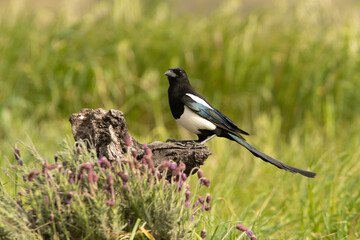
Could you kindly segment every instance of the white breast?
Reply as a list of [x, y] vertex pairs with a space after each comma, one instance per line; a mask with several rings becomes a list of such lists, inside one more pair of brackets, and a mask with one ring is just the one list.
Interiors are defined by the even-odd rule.
[[186, 129], [196, 134], [200, 134], [199, 128], [201, 130], [214, 130], [216, 129], [216, 125], [198, 115], [191, 110], [186, 106], [184, 106], [184, 112], [179, 119], [176, 120], [178, 124], [182, 126]]

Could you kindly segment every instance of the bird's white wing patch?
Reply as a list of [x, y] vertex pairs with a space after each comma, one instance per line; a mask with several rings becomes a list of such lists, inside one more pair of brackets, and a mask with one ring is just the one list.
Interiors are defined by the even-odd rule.
[[184, 106], [184, 112], [179, 119], [176, 119], [177, 123], [179, 124], [189, 131], [190, 131], [196, 134], [200, 134], [200, 130], [214, 130], [216, 129], [216, 125], [215, 125], [209, 121], [195, 113], [190, 109], [186, 106]]
[[213, 109], [208, 103], [199, 97], [189, 93], [187, 93], [185, 94], [194, 100], [194, 101], [203, 105], [211, 109]]

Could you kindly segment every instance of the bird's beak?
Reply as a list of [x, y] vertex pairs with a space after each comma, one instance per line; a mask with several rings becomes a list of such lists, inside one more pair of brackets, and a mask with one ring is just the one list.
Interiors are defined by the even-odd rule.
[[169, 77], [176, 77], [176, 75], [172, 70], [168, 70], [163, 74]]

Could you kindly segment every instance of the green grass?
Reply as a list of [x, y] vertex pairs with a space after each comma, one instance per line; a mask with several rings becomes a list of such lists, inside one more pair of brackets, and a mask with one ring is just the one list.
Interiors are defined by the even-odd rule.
[[[166, 91], [168, 84], [163, 72], [170, 67], [180, 66], [186, 69], [194, 87], [251, 135], [247, 140], [267, 153], [286, 163], [319, 173], [315, 179], [308, 179], [279, 170], [257, 159], [237, 145], [222, 139], [214, 139], [208, 145], [214, 153], [205, 164], [204, 170], [212, 182], [211, 191], [215, 204], [205, 225], [209, 239], [221, 239], [234, 224], [241, 222], [252, 229], [259, 239], [360, 239], [359, 157], [360, 87], [360, 23], [357, 14], [359, 7], [355, 4], [348, 9], [338, 8], [330, 1], [302, 1], [294, 5], [283, 1], [277, 1], [272, 7], [244, 14], [238, 1], [227, 1], [207, 15], [178, 13], [176, 4], [159, 1], [144, 2], [129, 0], [92, 2], [81, 15], [70, 14], [71, 6], [52, 13], [46, 10], [28, 11], [22, 4], [12, 8], [3, 8], [0, 18], [0, 147], [1, 166], [6, 167], [8, 161], [14, 162], [12, 148], [18, 140], [27, 141], [28, 135], [41, 154], [50, 159], [55, 152], [62, 149], [59, 145], [64, 138], [72, 138], [68, 116], [84, 107], [109, 109], [114, 108], [124, 112], [132, 135], [143, 142], [174, 138], [194, 138], [191, 134], [177, 128], [169, 110]], [[239, 232], [233, 229], [226, 239], [236, 239]], [[12, 189], [5, 176], [1, 175], [6, 187]]]

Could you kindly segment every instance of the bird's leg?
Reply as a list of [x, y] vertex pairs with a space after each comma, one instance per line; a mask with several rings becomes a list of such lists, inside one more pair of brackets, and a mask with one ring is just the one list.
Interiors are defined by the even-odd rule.
[[204, 140], [199, 143], [204, 144], [213, 138], [217, 136], [218, 135], [214, 134]]

